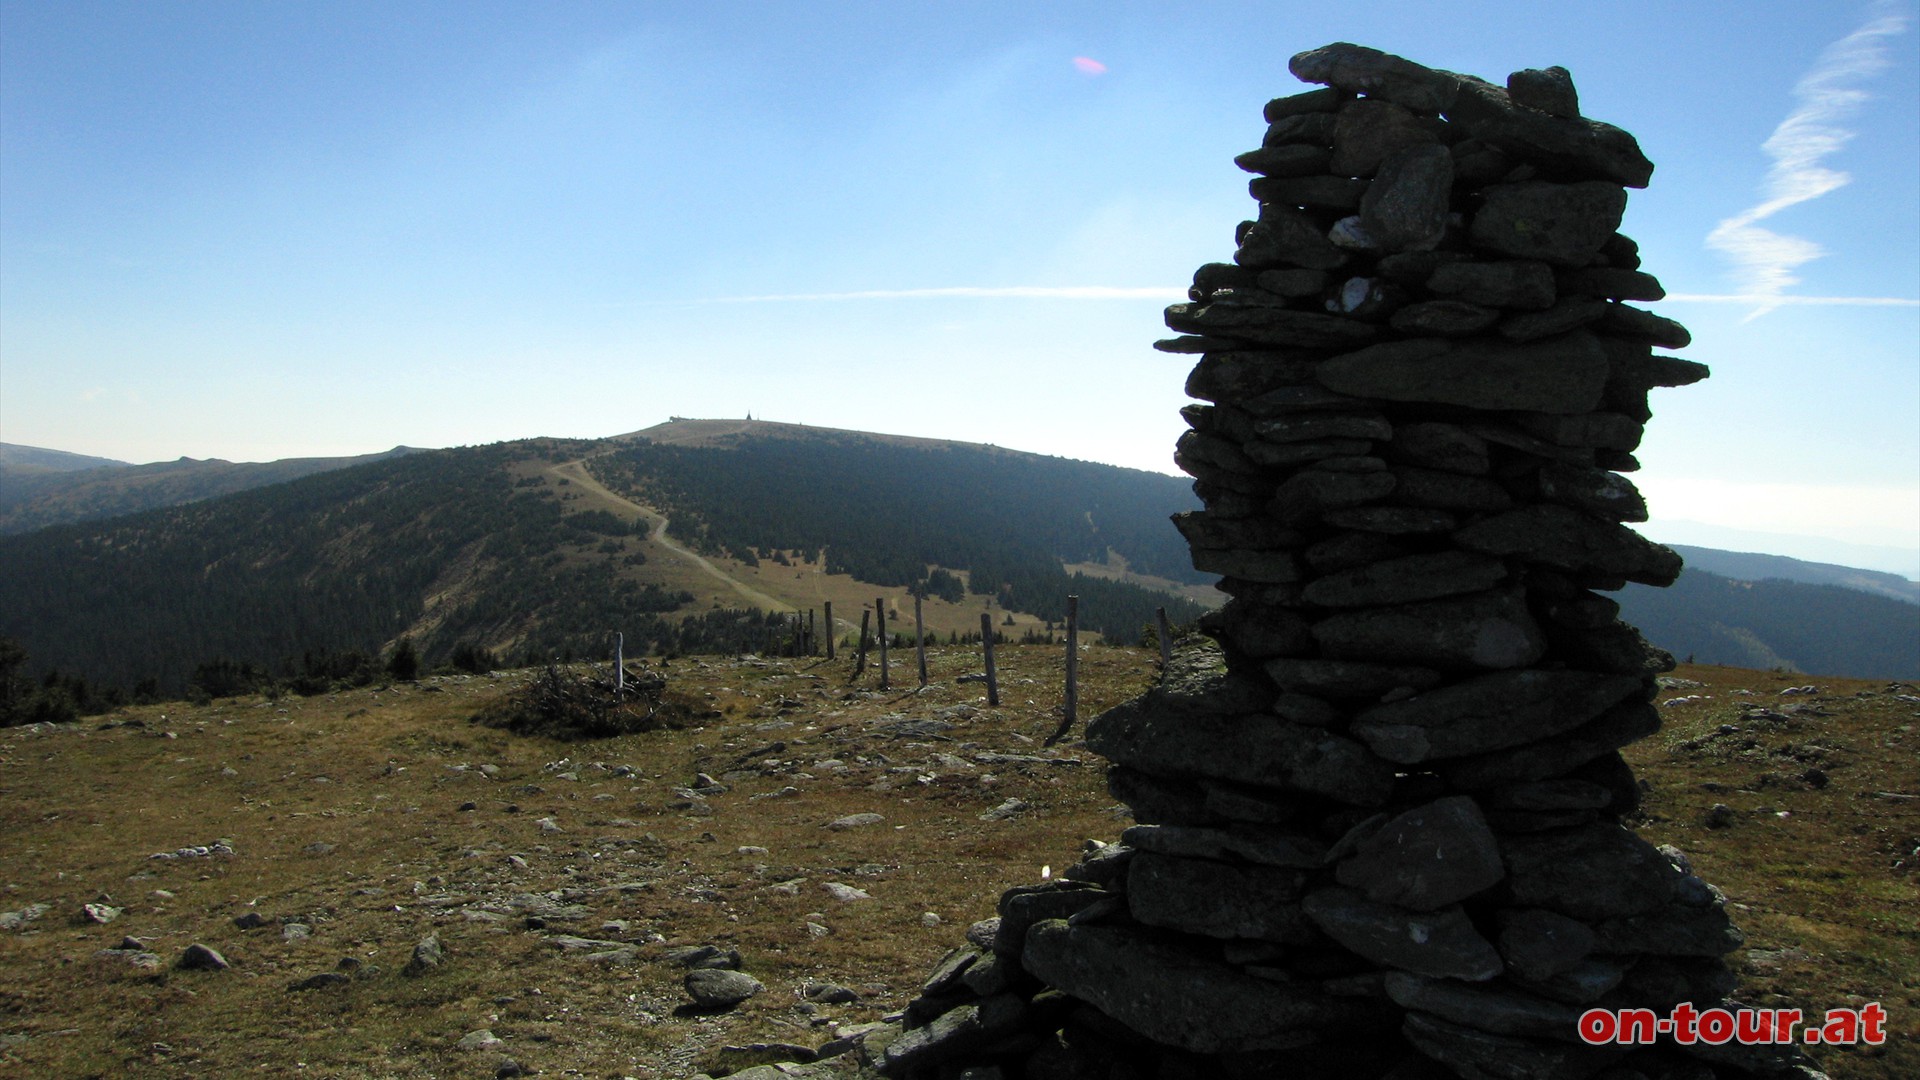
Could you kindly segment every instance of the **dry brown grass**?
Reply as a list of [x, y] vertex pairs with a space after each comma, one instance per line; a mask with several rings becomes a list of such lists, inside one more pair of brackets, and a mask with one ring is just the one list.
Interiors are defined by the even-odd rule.
[[[1124, 825], [1084, 749], [1039, 747], [1058, 722], [1060, 649], [1002, 649], [1004, 708], [985, 709], [978, 684], [953, 681], [978, 663], [969, 650], [933, 650], [934, 686], [921, 693], [846, 685], [847, 662], [684, 660], [667, 668], [674, 687], [711, 710], [698, 727], [573, 745], [519, 737], [466, 722], [478, 706], [521, 677], [457, 679], [316, 698], [137, 708], [106, 719], [126, 726], [0, 731], [0, 911], [48, 903], [46, 916], [0, 936], [0, 1073], [32, 1077], [491, 1076], [500, 1054], [454, 1051], [461, 1035], [486, 1027], [507, 1041], [506, 1053], [547, 1075], [674, 1077], [691, 1074], [719, 1045], [769, 1040], [819, 1045], [838, 1025], [874, 1019], [906, 1003], [927, 969], [1006, 888], [1073, 861], [1084, 837], [1112, 838]], [[1644, 831], [1689, 850], [1702, 874], [1726, 889], [1749, 936], [1750, 997], [1815, 1009], [1879, 999], [1892, 1014], [1895, 1044], [1879, 1056], [1829, 1051], [1823, 1060], [1837, 1077], [1920, 1074], [1913, 1049], [1920, 961], [1912, 871], [1920, 823], [1913, 803], [1872, 794], [1920, 792], [1912, 729], [1917, 707], [1876, 684], [1820, 679], [1821, 696], [1780, 698], [1775, 676], [1727, 669], [1682, 669], [1710, 699], [1669, 708], [1670, 729], [1636, 748], [1636, 764], [1653, 785]], [[724, 1016], [678, 1016], [681, 970], [659, 958], [669, 944], [736, 947], [768, 991]], [[1135, 694], [1152, 677], [1152, 659], [1137, 650], [1090, 649], [1083, 657], [1083, 716]], [[550, 944], [554, 932], [639, 943], [634, 963], [593, 963]], [[1811, 703], [1827, 713], [1760, 728], [1736, 715], [1744, 703]], [[675, 808], [676, 790], [704, 770], [728, 784], [706, 814]], [[370, 965], [345, 987], [289, 993], [292, 981], [331, 968], [346, 955]], [[447, 947], [445, 967], [419, 979], [400, 974], [414, 943], [431, 932]], [[830, 980], [862, 994], [859, 1003], [807, 1010], [797, 991], [809, 979]], [[234, 966], [215, 974], [169, 970], [187, 944], [215, 946]], [[102, 951], [129, 934], [145, 938], [167, 966], [148, 972]], [[148, 855], [231, 837], [235, 856], [154, 860]], [[127, 912], [106, 927], [76, 922], [79, 906], [106, 897]], [[528, 896], [579, 908], [529, 929]], [[980, 752], [1057, 756], [1080, 764], [984, 763]], [[978, 815], [1012, 797], [1030, 805], [1011, 821], [982, 821]], [[835, 831], [826, 822], [863, 811], [883, 814], [882, 824]], [[1734, 825], [1710, 830], [1700, 823], [1714, 801], [1735, 808]], [[832, 880], [867, 890], [873, 899], [841, 903], [823, 889]], [[1754, 747], [1726, 735], [1690, 743], [1725, 722], [1753, 730]], [[312, 926], [309, 941], [283, 941], [283, 922]], [[952, 728], [900, 731], [900, 720], [939, 720]], [[1830, 782], [1811, 788], [1802, 776], [1816, 758]], [[269, 925], [241, 931], [232, 919], [251, 911]], [[894, 682], [913, 686], [909, 653]]]

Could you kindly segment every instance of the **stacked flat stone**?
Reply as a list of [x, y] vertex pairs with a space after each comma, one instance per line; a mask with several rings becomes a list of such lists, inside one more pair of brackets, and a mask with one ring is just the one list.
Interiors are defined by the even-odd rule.
[[1161, 350], [1199, 355], [1177, 455], [1206, 508], [1176, 517], [1199, 569], [1220, 574], [1230, 600], [1210, 623], [1218, 648], [1184, 651], [1156, 689], [1093, 720], [1087, 744], [1112, 762], [1108, 784], [1140, 823], [1053, 882], [1013, 889], [929, 979], [900, 1030], [868, 1043], [883, 1074], [910, 1078], [1517, 1077], [1558, 1080], [1817, 1074], [1789, 1053], [1702, 1046], [1586, 1046], [1577, 1031], [1584, 1010], [1722, 1003], [1735, 984], [1721, 957], [1742, 942], [1717, 891], [1622, 825], [1640, 793], [1619, 748], [1656, 730], [1655, 678], [1673, 659], [1647, 644], [1603, 591], [1675, 580], [1681, 559], [1622, 525], [1647, 516], [1630, 481], [1651, 387], [1692, 384], [1707, 368], [1653, 351], [1688, 344], [1682, 326], [1630, 304], [1664, 295], [1619, 229], [1628, 187], [1645, 187], [1653, 168], [1627, 132], [1580, 117], [1571, 78], [1560, 68], [1515, 73], [1504, 88], [1339, 43], [1293, 57], [1292, 72], [1324, 88], [1269, 103], [1264, 146], [1241, 156], [1260, 214], [1240, 227], [1233, 262], [1202, 266]]

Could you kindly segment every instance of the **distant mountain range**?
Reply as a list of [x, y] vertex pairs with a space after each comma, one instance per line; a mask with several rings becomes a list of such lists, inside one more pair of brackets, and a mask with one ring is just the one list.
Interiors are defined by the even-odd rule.
[[264, 463], [236, 463], [218, 459], [200, 460], [184, 457], [174, 461], [140, 465], [40, 448], [0, 443], [0, 535], [22, 533], [51, 525], [113, 517], [161, 507], [174, 506], [241, 492], [306, 476], [414, 453], [413, 449], [401, 445], [383, 453], [348, 457], [283, 459]]
[[[190, 460], [137, 467], [37, 448], [0, 446], [0, 532], [0, 616], [0, 635], [18, 638], [36, 663], [128, 688], [142, 681], [176, 692], [211, 660], [293, 672], [410, 639], [433, 664], [464, 650], [527, 659], [568, 653], [599, 655], [612, 629], [625, 633], [630, 654], [765, 646], [788, 625], [786, 612], [835, 610], [841, 634], [858, 629], [858, 609], [882, 598], [896, 633], [919, 591], [937, 633], [978, 632], [982, 607], [1010, 638], [1058, 629], [1067, 592], [1080, 594], [1082, 626], [1130, 641], [1160, 605], [1182, 620], [1218, 601], [1166, 517], [1198, 504], [1182, 478], [962, 443], [756, 421], [680, 420], [605, 440], [537, 439], [472, 448], [249, 464]], [[1620, 594], [1624, 617], [1676, 656], [1714, 664], [1920, 680], [1920, 585], [1889, 574], [1773, 556], [1681, 547], [1690, 567], [1671, 590], [1630, 587]]]

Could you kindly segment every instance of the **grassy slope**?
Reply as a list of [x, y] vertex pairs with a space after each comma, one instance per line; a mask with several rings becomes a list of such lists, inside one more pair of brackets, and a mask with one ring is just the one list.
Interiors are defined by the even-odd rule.
[[[467, 1031], [491, 1028], [515, 1058], [550, 1075], [686, 1076], [724, 1042], [823, 1043], [836, 1025], [872, 1019], [905, 1003], [930, 966], [1006, 887], [1073, 861], [1084, 837], [1112, 838], [1123, 826], [1087, 752], [1063, 746], [1060, 765], [980, 763], [977, 752], [1033, 754], [1058, 721], [1060, 650], [1005, 648], [1003, 709], [984, 709], [977, 685], [953, 682], [978, 661], [964, 650], [934, 650], [934, 686], [919, 694], [846, 685], [846, 663], [682, 661], [668, 668], [675, 687], [714, 709], [704, 727], [567, 746], [473, 727], [464, 718], [519, 677], [459, 679], [280, 703], [249, 699], [135, 709], [110, 719], [143, 725], [0, 733], [0, 911], [46, 902], [52, 910], [20, 931], [0, 931], [0, 1071], [11, 1075], [184, 1077], [265, 1073], [356, 1077], [490, 1075], [498, 1055], [451, 1049]], [[1750, 941], [1741, 956], [1752, 1000], [1818, 1009], [1878, 999], [1892, 1015], [1892, 1043], [1879, 1055], [1827, 1050], [1822, 1061], [1837, 1078], [1920, 1074], [1920, 904], [1913, 891], [1920, 804], [1875, 793], [1920, 794], [1912, 689], [1822, 678], [1820, 694], [1780, 696], [1783, 678], [1753, 671], [1688, 667], [1676, 673], [1703, 685], [1672, 689], [1668, 729], [1631, 751], [1650, 790], [1642, 831], [1688, 850], [1702, 875], [1727, 891]], [[768, 991], [725, 1017], [678, 1018], [680, 971], [657, 958], [667, 943], [736, 946]], [[1152, 662], [1139, 651], [1093, 649], [1082, 663], [1086, 715], [1133, 695], [1151, 678]], [[235, 965], [227, 973], [144, 972], [98, 953], [128, 933], [146, 937], [169, 963], [194, 940], [214, 945]], [[647, 942], [632, 965], [588, 962], [549, 943], [551, 932]], [[290, 994], [285, 987], [352, 954], [378, 969], [343, 988]], [[674, 790], [705, 770], [730, 784], [707, 816], [673, 809]], [[422, 979], [399, 974], [413, 944], [430, 931], [449, 949], [446, 967]], [[859, 990], [859, 1003], [805, 1011], [797, 988], [817, 977]], [[584, 906], [578, 918], [527, 929], [525, 899], [537, 895]], [[149, 854], [232, 837], [236, 857], [156, 861]], [[128, 912], [110, 926], [79, 925], [71, 915], [105, 894]], [[1012, 796], [1032, 805], [1012, 821], [981, 822], [978, 815]], [[823, 823], [868, 810], [886, 815], [881, 825], [832, 832]], [[823, 890], [829, 880], [865, 888], [874, 899], [841, 904]], [[901, 719], [951, 722], [946, 731], [892, 732]], [[282, 942], [282, 921], [312, 925], [311, 941]], [[1714, 802], [1733, 808], [1731, 827], [1703, 825]], [[231, 920], [253, 911], [270, 925], [243, 932]], [[637, 775], [619, 778], [592, 763], [632, 765]], [[1783, 717], [1747, 719], [1754, 704]]]

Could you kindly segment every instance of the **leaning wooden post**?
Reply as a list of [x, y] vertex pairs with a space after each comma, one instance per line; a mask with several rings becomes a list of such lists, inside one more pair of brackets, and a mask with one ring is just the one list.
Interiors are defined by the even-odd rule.
[[869, 625], [872, 614], [870, 610], [863, 609], [856, 663], [853, 674], [853, 678], [857, 679], [864, 671], [867, 656], [869, 639]]
[[832, 612], [832, 605], [830, 601], [823, 601], [824, 611], [823, 623], [826, 631], [825, 643], [826, 651], [826, 659], [830, 661], [835, 659], [835, 640], [837, 635]]
[[876, 598], [875, 610], [876, 630], [878, 636], [879, 658], [879, 689], [890, 689], [889, 680], [888, 643], [889, 632], [886, 623], [886, 615], [885, 598]]
[[988, 704], [995, 707], [999, 706], [999, 699], [994, 654], [994, 634], [990, 614], [982, 611], [981, 618], [982, 636], [985, 664], [985, 672], [988, 695]]
[[813, 655], [817, 642], [817, 633], [815, 619], [816, 609], [808, 608], [806, 628], [803, 640], [803, 654], [809, 657]]
[[1066, 652], [1065, 689], [1063, 703], [1063, 719], [1057, 731], [1045, 741], [1045, 745], [1052, 746], [1066, 735], [1075, 724], [1077, 716], [1077, 595], [1068, 595], [1066, 610]]
[[615, 692], [616, 702], [622, 701], [624, 696], [624, 671], [623, 648], [624, 641], [622, 632], [615, 631], [614, 665], [615, 677]]
[[1162, 605], [1156, 609], [1159, 650], [1161, 655], [1163, 670], [1170, 668], [1171, 658], [1171, 634], [1166, 609]]
[[915, 606], [916, 650], [919, 686], [924, 689], [928, 684], [928, 672], [926, 656], [923, 611], [923, 597], [915, 593]]

